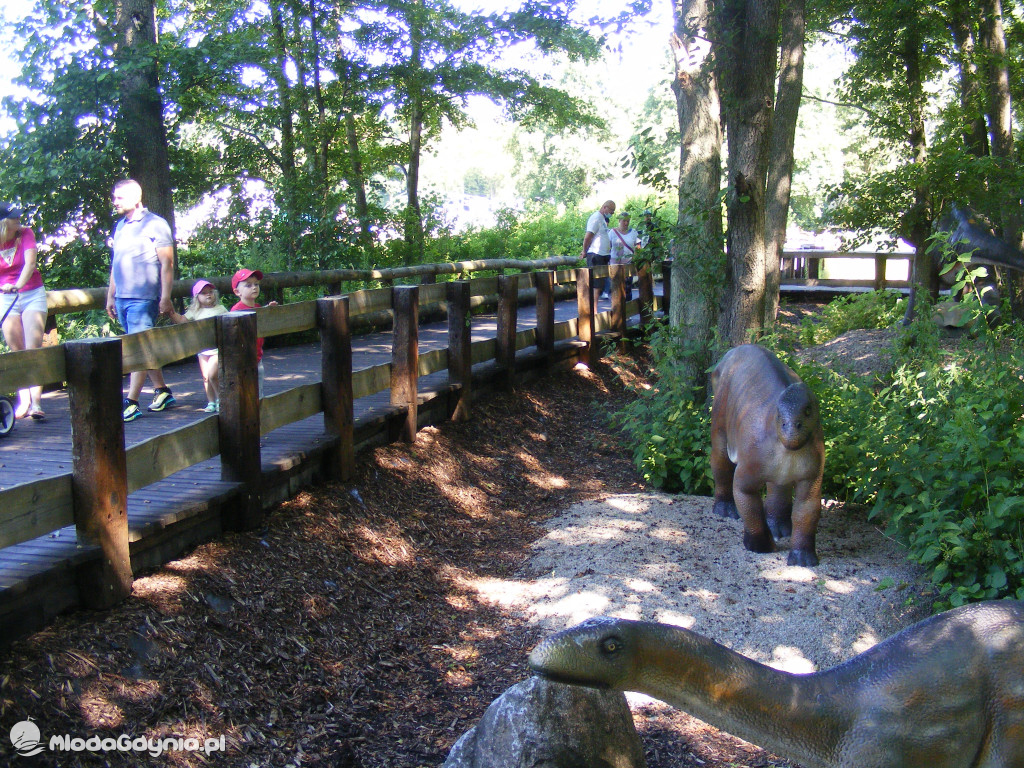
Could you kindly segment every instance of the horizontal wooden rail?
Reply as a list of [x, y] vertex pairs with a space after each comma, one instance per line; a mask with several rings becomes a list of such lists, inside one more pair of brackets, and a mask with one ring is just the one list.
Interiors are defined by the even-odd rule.
[[72, 484], [71, 473], [65, 473], [57, 476], [17, 485], [0, 493], [0, 549], [48, 534], [53, 531], [74, 524], [72, 500]]
[[[546, 270], [578, 263], [578, 257], [558, 256], [535, 260], [498, 259], [426, 264], [407, 267], [365, 270], [344, 269], [297, 272], [266, 272], [261, 283], [264, 290], [318, 286], [331, 287], [347, 282], [387, 282], [418, 278], [435, 278], [440, 275], [458, 275], [483, 271], [520, 270]], [[48, 308], [51, 315], [102, 309], [106, 307], [107, 287], [96, 287], [48, 291]], [[194, 279], [174, 281], [172, 292], [173, 297], [190, 297]], [[207, 277], [223, 295], [231, 295], [231, 276]]]
[[126, 450], [127, 472], [127, 485], [129, 493], [156, 482], [178, 471], [217, 456], [219, 452], [217, 420], [212, 415], [195, 423], [144, 441]]

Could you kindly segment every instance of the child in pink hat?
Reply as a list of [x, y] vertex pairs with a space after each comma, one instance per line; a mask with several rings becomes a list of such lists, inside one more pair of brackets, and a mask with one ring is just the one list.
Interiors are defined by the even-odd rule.
[[[208, 280], [200, 279], [193, 285], [192, 292], [193, 300], [183, 316], [175, 312], [170, 312], [170, 318], [176, 323], [201, 320], [227, 313], [227, 309], [221, 304], [219, 294], [213, 284]], [[197, 353], [197, 357], [208, 402], [207, 406], [202, 410], [207, 413], [219, 413], [219, 356], [217, 347]]]

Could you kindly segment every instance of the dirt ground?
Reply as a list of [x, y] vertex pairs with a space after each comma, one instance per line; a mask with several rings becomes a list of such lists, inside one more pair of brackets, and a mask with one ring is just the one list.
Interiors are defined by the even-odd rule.
[[[645, 361], [622, 359], [559, 374], [477, 407], [473, 421], [422, 430], [414, 444], [385, 446], [363, 454], [353, 483], [321, 485], [274, 509], [263, 531], [229, 535], [136, 580], [133, 597], [108, 613], [73, 613], [0, 655], [0, 726], [5, 731], [30, 718], [47, 741], [50, 735], [223, 738], [225, 752], [168, 751], [160, 755], [121, 751], [44, 753], [30, 759], [14, 755], [8, 737], [0, 737], [0, 763], [7, 765], [114, 766], [329, 766], [337, 768], [440, 766], [457, 737], [474, 724], [494, 697], [526, 676], [525, 658], [544, 630], [521, 612], [484, 598], [474, 584], [520, 576], [547, 522], [576, 503], [645, 490], [608, 415], [630, 397], [626, 384], [643, 381]], [[760, 750], [668, 708], [650, 708], [637, 717], [650, 768], [784, 765]]]

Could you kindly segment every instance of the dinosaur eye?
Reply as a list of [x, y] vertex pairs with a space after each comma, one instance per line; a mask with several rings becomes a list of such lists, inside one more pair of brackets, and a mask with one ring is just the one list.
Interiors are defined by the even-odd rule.
[[622, 645], [621, 641], [615, 637], [609, 637], [602, 641], [601, 648], [604, 653], [610, 655], [617, 653], [620, 649]]

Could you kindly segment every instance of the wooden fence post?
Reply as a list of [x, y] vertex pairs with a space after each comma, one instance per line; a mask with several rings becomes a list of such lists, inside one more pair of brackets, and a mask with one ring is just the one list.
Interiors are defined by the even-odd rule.
[[391, 405], [406, 407], [406, 416], [398, 437], [407, 442], [414, 442], [418, 427], [417, 381], [418, 375], [418, 286], [397, 286], [392, 289], [394, 317], [391, 380]]
[[536, 295], [536, 344], [538, 349], [545, 357], [549, 365], [553, 355], [555, 343], [554, 332], [555, 311], [554, 282], [555, 276], [553, 271], [544, 271], [535, 273]]
[[672, 281], [671, 277], [673, 261], [672, 259], [666, 259], [661, 262], [661, 267], [663, 282], [663, 291], [662, 304], [664, 317], [669, 317], [672, 288]]
[[503, 275], [498, 277], [498, 286], [499, 302], [497, 311], [496, 362], [505, 373], [499, 387], [507, 391], [514, 389], [519, 275]]
[[577, 334], [580, 340], [586, 344], [581, 356], [581, 362], [591, 368], [597, 358], [594, 335], [594, 314], [595, 304], [593, 288], [593, 268], [576, 269], [578, 316]]
[[877, 291], [886, 289], [886, 281], [887, 255], [877, 255], [875, 258], [875, 265], [874, 288]]
[[449, 382], [456, 390], [454, 394], [455, 402], [451, 410], [451, 418], [455, 421], [466, 421], [471, 415], [472, 382], [471, 315], [470, 309], [471, 285], [468, 280], [459, 280], [447, 283], [446, 296], [448, 308], [448, 370]]
[[626, 267], [618, 264], [608, 266], [611, 280], [611, 328], [619, 337], [618, 347], [620, 351], [624, 351], [626, 328], [625, 295], [625, 277]]
[[99, 545], [103, 551], [100, 561], [82, 566], [77, 573], [80, 596], [84, 604], [95, 609], [108, 608], [131, 594], [133, 578], [130, 558], [127, 513], [127, 472], [125, 452], [122, 391], [122, 343], [120, 338], [103, 339], [97, 338], [67, 342], [64, 349], [67, 375], [72, 436], [72, 478], [73, 506], [77, 535], [80, 542]]
[[654, 298], [653, 285], [653, 281], [650, 264], [645, 264], [638, 269], [638, 297], [640, 305], [639, 313], [640, 326], [642, 330], [647, 328], [652, 319]]
[[217, 317], [217, 333], [220, 361], [220, 383], [221, 387], [220, 412], [218, 421], [222, 479], [245, 484], [236, 506], [223, 520], [224, 527], [229, 530], [249, 530], [260, 526], [263, 520], [261, 455], [260, 446], [260, 405], [258, 392], [257, 347], [257, 319], [255, 311], [228, 312]]
[[343, 482], [349, 480], [354, 475], [354, 428], [352, 366], [352, 346], [349, 319], [349, 296], [336, 296], [317, 300], [317, 320], [320, 331], [322, 372], [321, 397], [323, 408], [325, 431], [329, 434], [338, 436], [338, 445], [327, 458], [327, 472], [330, 477]]

